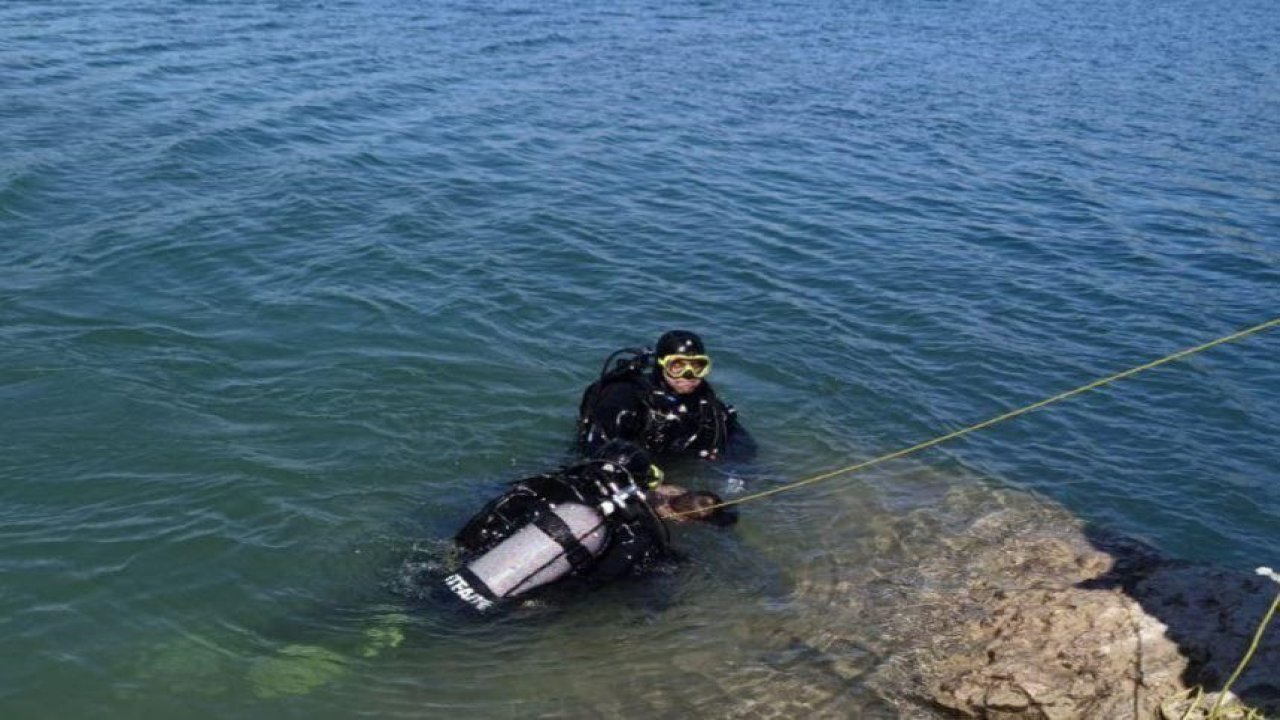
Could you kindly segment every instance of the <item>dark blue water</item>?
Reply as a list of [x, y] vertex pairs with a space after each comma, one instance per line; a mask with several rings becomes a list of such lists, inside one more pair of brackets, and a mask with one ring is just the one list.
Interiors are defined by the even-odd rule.
[[[404, 601], [403, 580], [499, 483], [562, 461], [580, 392], [609, 352], [681, 326], [702, 332], [717, 360], [713, 377], [762, 445], [745, 490], [761, 490], [895, 450], [1280, 314], [1280, 11], [1272, 0], [1139, 2], [850, 2], [550, 3], [9, 1], [0, 6], [0, 572], [0, 705], [6, 717], [655, 717], [888, 713], [854, 679], [840, 690], [787, 684], [764, 650], [809, 609], [788, 600], [799, 563], [911, 562], [868, 539], [905, 517], [942, 526], [958, 494], [979, 509], [1012, 488], [1181, 556], [1242, 568], [1279, 562], [1280, 333], [1262, 333], [1004, 424], [895, 465], [747, 506], [735, 533], [684, 532], [691, 563], [649, 583], [490, 628]], [[733, 492], [723, 473], [685, 469], [683, 480]]]

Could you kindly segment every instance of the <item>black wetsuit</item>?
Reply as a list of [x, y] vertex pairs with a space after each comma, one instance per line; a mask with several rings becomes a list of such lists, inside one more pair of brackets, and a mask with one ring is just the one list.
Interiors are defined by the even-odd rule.
[[610, 375], [590, 386], [584, 394], [580, 409], [578, 442], [581, 450], [588, 453], [608, 440], [619, 439], [636, 443], [654, 455], [665, 457], [680, 456], [719, 459], [729, 450], [740, 457], [750, 454], [755, 444], [738, 422], [734, 409], [720, 401], [709, 382], [704, 380], [693, 393], [685, 395], [676, 394], [653, 370], [634, 370]]

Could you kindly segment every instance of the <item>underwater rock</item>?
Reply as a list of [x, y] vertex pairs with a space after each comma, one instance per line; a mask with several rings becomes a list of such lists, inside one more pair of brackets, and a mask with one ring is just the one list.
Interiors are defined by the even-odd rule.
[[304, 645], [290, 645], [280, 650], [277, 656], [261, 660], [249, 670], [249, 680], [257, 697], [268, 699], [284, 696], [305, 694], [342, 676], [347, 670], [347, 663], [344, 657], [332, 651], [320, 647]]
[[230, 690], [225, 679], [229, 653], [208, 640], [194, 635], [185, 635], [156, 645], [145, 652], [134, 671], [132, 680], [117, 687], [116, 695], [121, 698], [131, 699], [145, 695], [143, 688], [153, 685], [163, 685], [182, 695], [211, 697], [226, 694]]

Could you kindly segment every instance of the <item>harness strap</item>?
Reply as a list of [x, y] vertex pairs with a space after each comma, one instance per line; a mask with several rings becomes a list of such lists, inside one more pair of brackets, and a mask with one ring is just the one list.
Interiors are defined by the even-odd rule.
[[574, 569], [582, 567], [591, 561], [594, 557], [579, 540], [563, 519], [553, 512], [547, 512], [541, 514], [533, 521], [535, 525], [559, 545], [564, 551], [567, 558]]

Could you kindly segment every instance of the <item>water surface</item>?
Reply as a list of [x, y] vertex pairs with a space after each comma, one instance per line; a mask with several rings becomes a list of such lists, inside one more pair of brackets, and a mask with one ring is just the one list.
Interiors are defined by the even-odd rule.
[[[1280, 51], [1280, 14], [1268, 0], [1151, 3], [947, 2], [454, 3], [360, 2], [10, 2], [0, 8], [0, 635], [0, 703], [8, 717], [687, 717], [893, 714], [859, 680], [883, 656], [824, 645], [824, 615], [873, 598], [840, 579], [854, 567], [906, 573], [916, 559], [895, 536], [963, 531], [967, 518], [1034, 499], [1184, 557], [1245, 569], [1280, 562], [1277, 334], [1257, 335], [869, 473], [748, 505], [735, 532], [682, 531], [689, 562], [651, 579], [480, 625], [404, 591], [446, 538], [500, 483], [562, 462], [581, 389], [613, 348], [648, 343], [671, 326], [702, 332], [716, 357], [715, 379], [762, 445], [756, 466], [735, 470], [756, 491], [900, 448], [1280, 314]], [[681, 468], [681, 480], [729, 492], [725, 472]]]

